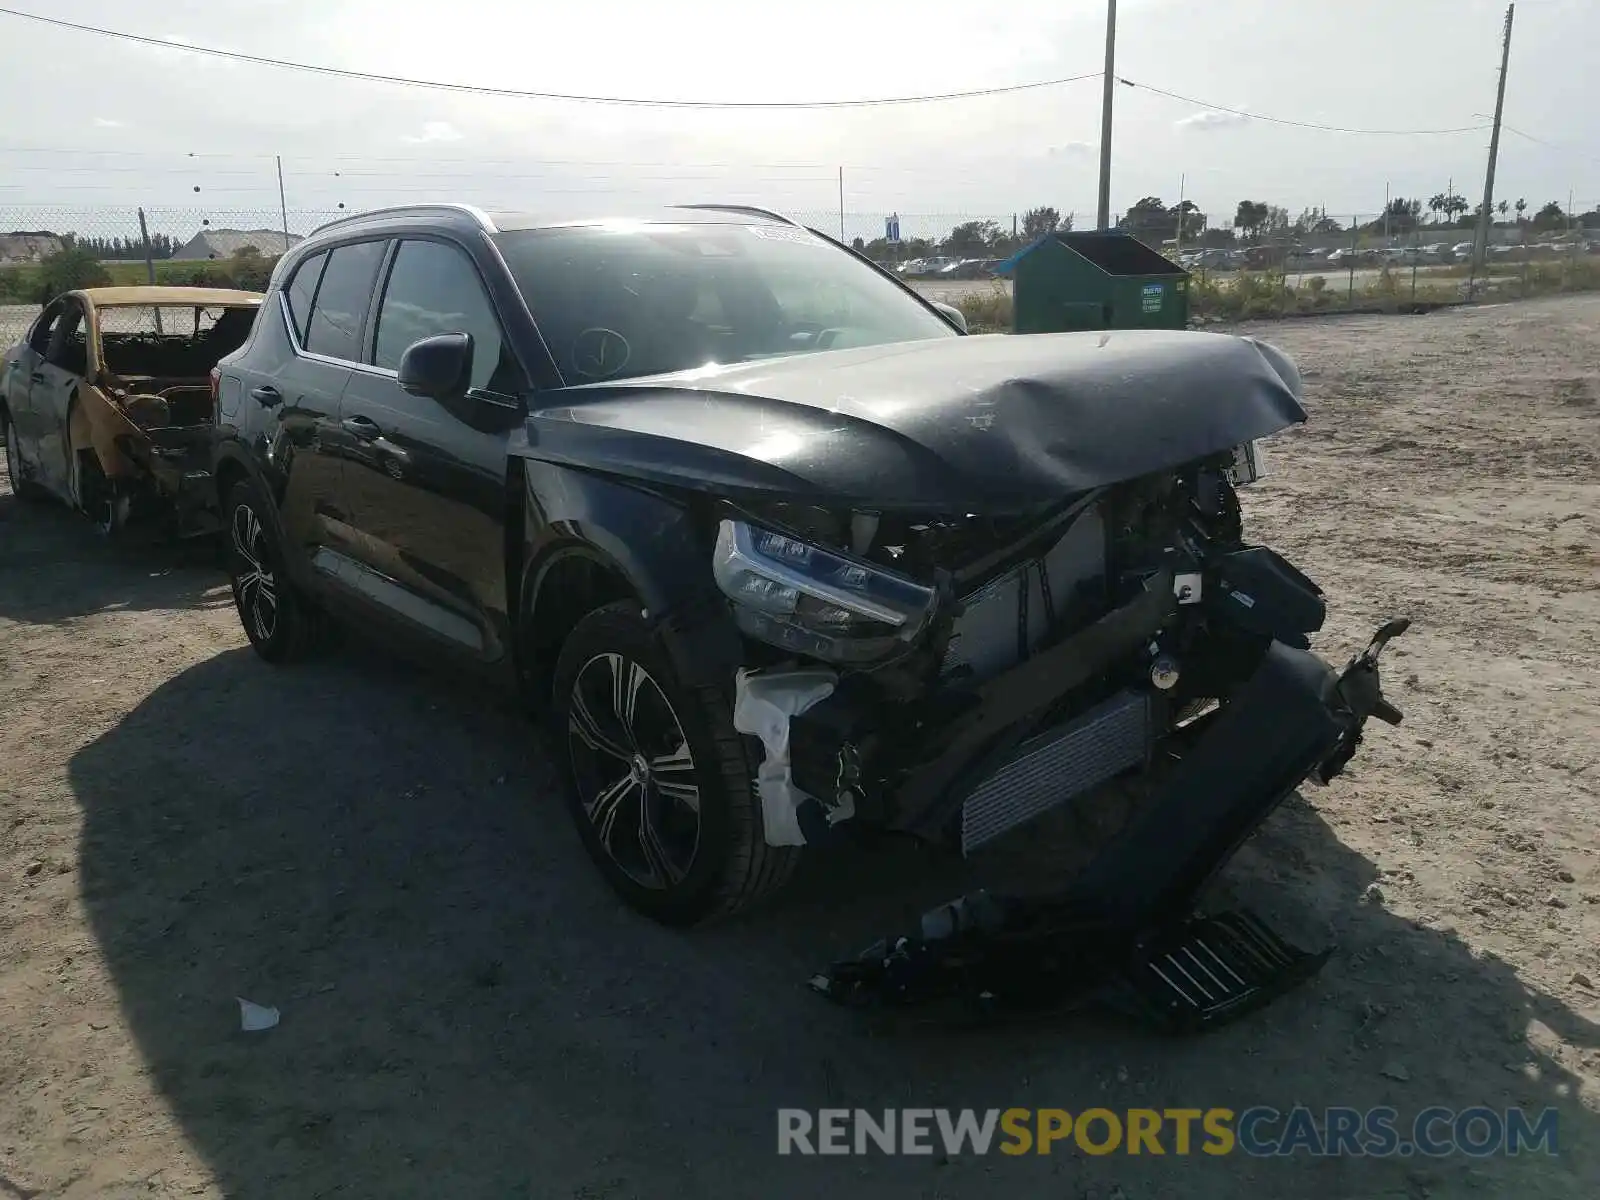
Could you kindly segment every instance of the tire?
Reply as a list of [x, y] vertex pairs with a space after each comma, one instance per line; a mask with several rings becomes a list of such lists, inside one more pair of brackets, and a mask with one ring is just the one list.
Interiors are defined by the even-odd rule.
[[21, 478], [22, 456], [17, 433], [8, 411], [0, 411], [0, 424], [5, 436], [5, 458], [8, 478], [13, 495], [20, 500], [35, 501], [45, 498], [46, 491], [36, 483]]
[[563, 644], [553, 673], [552, 730], [567, 779], [569, 809], [586, 849], [617, 894], [635, 910], [665, 925], [684, 926], [744, 909], [778, 890], [790, 878], [799, 858], [799, 848], [767, 846], [745, 743], [733, 728], [728, 698], [715, 687], [687, 688], [677, 680], [666, 652], [631, 601], [601, 607], [581, 620]]
[[312, 603], [294, 586], [283, 569], [284, 558], [269, 511], [257, 488], [249, 480], [242, 480], [229, 491], [224, 520], [224, 552], [235, 605], [247, 637], [257, 654], [268, 663], [288, 663], [308, 656], [315, 647], [323, 618]]
[[95, 528], [103, 537], [115, 538], [124, 531], [131, 513], [131, 502], [127, 493], [106, 477], [93, 450], [78, 450], [72, 452], [69, 486], [73, 507], [89, 517]]

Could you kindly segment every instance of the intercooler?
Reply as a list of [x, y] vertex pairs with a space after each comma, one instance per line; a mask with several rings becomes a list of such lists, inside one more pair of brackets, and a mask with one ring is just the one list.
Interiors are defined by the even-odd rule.
[[1048, 731], [1023, 743], [1012, 757], [975, 787], [963, 803], [961, 819], [962, 849], [967, 854], [1055, 806], [1111, 780], [1120, 773], [1144, 763], [1150, 742], [1151, 717], [1149, 695], [1124, 690], [1063, 726]]

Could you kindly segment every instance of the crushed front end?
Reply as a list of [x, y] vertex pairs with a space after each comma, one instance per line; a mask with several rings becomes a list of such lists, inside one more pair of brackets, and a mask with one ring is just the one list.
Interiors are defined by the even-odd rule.
[[953, 996], [990, 1008], [1107, 996], [1176, 1027], [1205, 1026], [1243, 1011], [1317, 969], [1323, 957], [1294, 950], [1245, 914], [1197, 919], [1196, 897], [1247, 836], [1304, 780], [1331, 781], [1357, 750], [1368, 718], [1402, 719], [1381, 694], [1377, 657], [1406, 621], [1385, 624], [1367, 649], [1336, 670], [1308, 648], [1326, 613], [1321, 590], [1277, 553], [1244, 540], [1237, 492], [1261, 471], [1253, 443], [1165, 472], [1090, 491], [1027, 517], [924, 519], [779, 506], [730, 514], [720, 525], [715, 574], [754, 653], [736, 688], [735, 725], [765, 746], [758, 782], [769, 839], [779, 845], [815, 842], [846, 821], [956, 842], [969, 854], [1048, 811], [1122, 778], [1138, 777], [1148, 794], [1126, 826], [1085, 869], [1049, 896], [1024, 899], [975, 894], [928, 913], [917, 932], [887, 939], [817, 978], [818, 989], [843, 1002], [890, 1004]]

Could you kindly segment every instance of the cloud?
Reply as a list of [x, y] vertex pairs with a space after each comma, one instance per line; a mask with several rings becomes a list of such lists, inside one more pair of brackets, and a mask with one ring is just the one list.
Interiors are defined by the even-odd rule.
[[460, 141], [464, 135], [448, 122], [433, 120], [422, 123], [420, 134], [403, 135], [402, 141], [414, 144], [423, 144]]
[[93, 119], [93, 124], [96, 128], [109, 129], [119, 129], [125, 127], [125, 123], [121, 121], [98, 116]]
[[1186, 129], [1205, 130], [1243, 125], [1252, 119], [1247, 113], [1215, 110], [1203, 110], [1177, 120], [1174, 124], [1179, 130]]
[[1095, 152], [1096, 146], [1092, 143], [1085, 141], [1070, 141], [1049, 148], [1048, 155], [1052, 157], [1078, 157], [1090, 155]]

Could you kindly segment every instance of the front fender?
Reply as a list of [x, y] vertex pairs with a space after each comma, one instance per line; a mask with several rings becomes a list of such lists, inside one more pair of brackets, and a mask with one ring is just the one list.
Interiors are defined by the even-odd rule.
[[[534, 586], [548, 564], [562, 553], [585, 553], [623, 577], [653, 617], [672, 611], [710, 582], [710, 550], [697, 530], [693, 512], [685, 501], [589, 472], [531, 459], [524, 461], [524, 585]], [[702, 580], [687, 567], [697, 563], [705, 567]]]
[[744, 645], [711, 574], [712, 543], [706, 516], [696, 508], [697, 499], [666, 494], [599, 474], [528, 458], [524, 465], [523, 557], [518, 592], [523, 613], [541, 602], [540, 590], [552, 569], [570, 554], [586, 557], [624, 581], [659, 632], [681, 680], [710, 682], [729, 687]]

